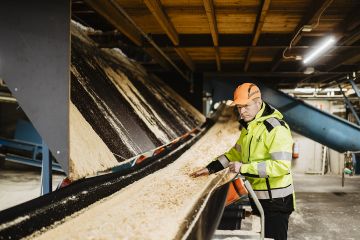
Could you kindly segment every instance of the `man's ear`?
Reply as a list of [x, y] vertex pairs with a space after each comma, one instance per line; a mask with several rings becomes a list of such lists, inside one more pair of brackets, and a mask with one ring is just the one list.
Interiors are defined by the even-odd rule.
[[262, 99], [260, 98], [256, 100], [256, 103], [259, 109], [261, 109], [262, 101]]

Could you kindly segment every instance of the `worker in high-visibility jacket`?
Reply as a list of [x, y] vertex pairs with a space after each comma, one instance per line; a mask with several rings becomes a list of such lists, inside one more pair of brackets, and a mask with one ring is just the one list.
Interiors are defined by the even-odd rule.
[[[266, 103], [262, 101], [260, 90], [255, 84], [249, 83], [244, 83], [236, 88], [232, 105], [237, 107], [239, 113], [241, 118], [240, 122], [242, 126], [240, 137], [235, 144], [229, 151], [218, 157], [204, 168], [191, 174], [192, 177], [204, 176], [221, 170], [228, 167], [233, 172], [238, 172], [246, 177], [250, 183], [264, 210], [265, 216], [265, 237], [277, 239], [287, 239], [288, 220], [291, 213], [294, 209], [294, 189], [291, 171], [292, 149], [293, 141], [289, 127], [282, 119], [283, 117], [281, 113]], [[252, 199], [250, 198], [254, 213], [259, 214]]]

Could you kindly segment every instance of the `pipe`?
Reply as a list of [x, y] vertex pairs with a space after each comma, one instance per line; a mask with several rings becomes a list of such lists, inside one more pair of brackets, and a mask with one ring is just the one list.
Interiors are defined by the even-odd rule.
[[175, 69], [183, 78], [189, 82], [191, 82], [190, 80], [176, 64], [164, 53], [150, 37], [139, 27], [125, 11], [122, 7], [121, 7], [113, 0], [109, 0], [110, 2], [118, 12], [119, 12], [134, 26], [149, 43], [166, 59]]
[[249, 193], [253, 199], [258, 210], [260, 214], [261, 222], [261, 226], [260, 239], [262, 240], [264, 239], [265, 227], [265, 218], [263, 209], [255, 193], [252, 188], [250, 183], [246, 180], [245, 180], [244, 184]]

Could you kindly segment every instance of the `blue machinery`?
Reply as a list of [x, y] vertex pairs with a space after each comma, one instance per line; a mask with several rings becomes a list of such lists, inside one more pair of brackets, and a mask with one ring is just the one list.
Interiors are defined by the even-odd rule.
[[313, 140], [329, 147], [339, 152], [354, 151], [360, 151], [360, 127], [339, 117], [320, 110], [300, 100], [293, 98], [282, 92], [263, 86], [261, 88], [264, 99], [273, 106], [280, 110], [283, 114], [286, 120], [294, 131]]
[[[51, 164], [48, 148], [49, 148], [65, 173], [69, 172], [69, 114], [70, 58], [70, 1], [43, 1], [21, 1], [21, 7], [11, 1], [4, 1], [0, 10], [0, 28], [5, 32], [0, 39], [1, 62], [0, 67], [0, 78], [4, 80], [26, 114], [43, 139], [47, 146], [39, 142], [35, 144], [26, 143], [22, 140], [8, 141], [3, 140], [3, 144], [16, 145], [16, 147], [30, 149], [36, 155], [41, 151], [44, 161], [42, 161], [42, 193], [47, 193], [51, 188]], [[12, 14], [15, 10], [20, 17], [14, 21]], [[35, 164], [32, 157], [25, 161]], [[13, 161], [19, 160], [15, 157], [11, 157]], [[55, 168], [59, 167], [54, 164]]]
[[7, 161], [23, 164], [38, 167], [42, 167], [41, 177], [42, 185], [41, 193], [44, 194], [51, 192], [52, 182], [51, 169], [60, 172], [64, 172], [58, 163], [52, 162], [48, 147], [47, 147], [36, 130], [30, 122], [23, 120], [18, 120], [14, 136], [14, 139], [10, 139], [0, 138], [0, 149], [6, 160]]
[[[271, 105], [280, 110], [291, 129], [298, 133], [335, 150], [339, 152], [354, 151], [360, 151], [360, 127], [337, 116], [324, 112], [298, 99], [292, 97], [280, 91], [271, 88], [260, 83], [257, 83], [261, 89], [263, 99]], [[232, 99], [233, 90], [242, 82], [235, 76], [223, 74], [224, 75], [218, 74], [205, 74], [204, 79], [204, 90], [212, 93], [213, 98], [213, 102]]]

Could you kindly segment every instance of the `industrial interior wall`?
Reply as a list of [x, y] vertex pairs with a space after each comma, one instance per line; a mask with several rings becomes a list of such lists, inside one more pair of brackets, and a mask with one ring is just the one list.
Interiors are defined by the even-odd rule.
[[[297, 143], [299, 147], [299, 157], [293, 160], [293, 172], [298, 173], [321, 174], [323, 170], [322, 166], [323, 164], [322, 157], [323, 149], [323, 145], [303, 136], [296, 133], [292, 131], [293, 138]], [[343, 163], [344, 156], [343, 154], [331, 149], [328, 149], [325, 171], [330, 174], [341, 174]], [[334, 109], [336, 109], [332, 103], [333, 102], [322, 100], [306, 100], [307, 103], [320, 109], [328, 112], [334, 114]], [[327, 171], [327, 167], [329, 167], [329, 171]]]
[[[200, 125], [206, 120], [204, 116], [155, 76], [148, 74], [141, 65], [128, 58], [118, 49], [99, 49], [95, 43], [88, 37], [88, 33], [94, 31], [86, 28], [72, 21], [71, 33], [71, 104], [73, 104], [70, 125], [74, 125], [73, 121], [85, 121], [85, 124], [77, 124], [79, 128], [89, 125], [93, 131], [87, 137], [85, 132], [72, 127], [71, 134], [82, 136], [73, 137], [69, 137], [74, 140], [70, 143], [71, 160], [70, 164], [73, 178], [78, 178], [94, 174], [94, 171], [101, 171], [127, 159], [170, 142]], [[117, 161], [116, 163], [110, 155], [114, 156]], [[99, 162], [94, 164], [89, 161]], [[90, 141], [89, 138], [96, 139]], [[75, 147], [77, 152], [75, 157]]]

